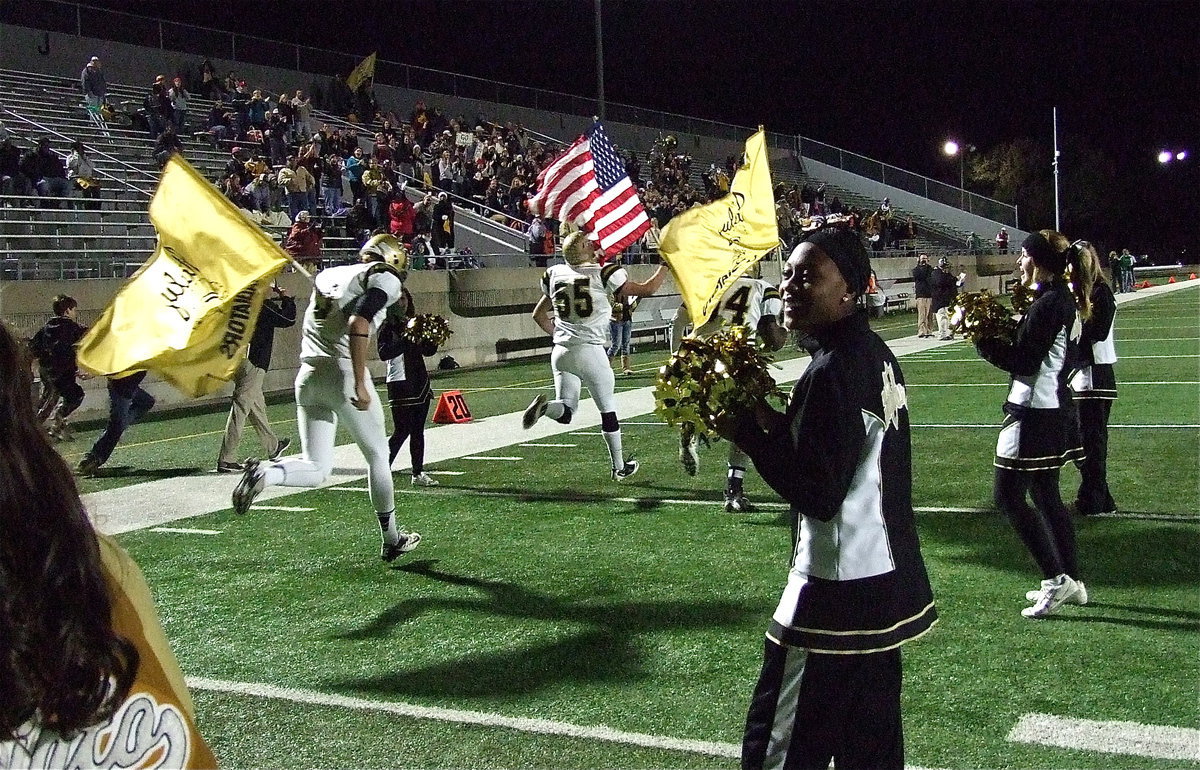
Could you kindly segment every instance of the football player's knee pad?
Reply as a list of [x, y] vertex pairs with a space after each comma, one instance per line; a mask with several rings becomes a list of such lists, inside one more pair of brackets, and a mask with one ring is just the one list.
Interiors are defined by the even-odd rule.
[[605, 412], [601, 414], [602, 422], [602, 431], [610, 433], [620, 431], [619, 421], [615, 412]]
[[573, 415], [572, 409], [564, 404], [563, 407], [563, 414], [554, 420], [562, 424], [568, 424], [571, 422]]

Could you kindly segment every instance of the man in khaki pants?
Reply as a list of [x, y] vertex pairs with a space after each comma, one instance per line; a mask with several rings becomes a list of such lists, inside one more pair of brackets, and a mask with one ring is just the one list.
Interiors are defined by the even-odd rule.
[[918, 337], [933, 337], [934, 322], [932, 308], [932, 280], [933, 269], [929, 262], [929, 254], [922, 253], [919, 257], [918, 265], [913, 268], [912, 274], [918, 318]]
[[249, 347], [248, 353], [235, 375], [233, 401], [219, 455], [216, 470], [220, 473], [240, 472], [244, 468], [235, 457], [247, 417], [257, 433], [264, 451], [273, 459], [280, 457], [290, 444], [290, 439], [277, 437], [271, 428], [267, 415], [263, 386], [266, 372], [270, 365], [275, 329], [293, 326], [296, 320], [296, 301], [280, 287], [273, 285], [274, 296], [264, 301]]

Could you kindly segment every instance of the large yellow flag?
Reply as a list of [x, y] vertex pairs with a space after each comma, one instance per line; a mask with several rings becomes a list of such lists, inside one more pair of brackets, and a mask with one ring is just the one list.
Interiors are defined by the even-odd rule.
[[745, 164], [736, 172], [729, 194], [711, 203], [684, 211], [669, 221], [661, 236], [659, 251], [670, 267], [693, 324], [699, 326], [710, 318], [726, 288], [779, 243], [779, 239], [769, 166], [765, 144], [765, 132], [761, 128], [745, 144]]
[[87, 370], [99, 375], [120, 375], [150, 369], [183, 392], [194, 397], [212, 392], [231, 379], [243, 357], [271, 278], [289, 261], [287, 254], [180, 156], [170, 157], [149, 207], [150, 218], [159, 233], [154, 255], [126, 283], [78, 345], [78, 363]]
[[377, 52], [374, 52], [363, 59], [347, 77], [345, 81], [352, 92], [357, 91], [362, 82], [369, 78], [374, 79]]

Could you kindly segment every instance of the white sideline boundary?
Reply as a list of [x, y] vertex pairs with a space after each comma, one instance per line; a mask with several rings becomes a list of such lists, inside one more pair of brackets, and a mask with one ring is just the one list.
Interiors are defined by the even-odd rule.
[[[119, 534], [229, 509], [231, 492], [238, 479], [233, 473], [227, 482], [214, 480], [210, 473], [164, 479], [84, 495], [83, 500], [99, 530], [108, 534]], [[521, 412], [479, 419], [463, 424], [439, 425], [427, 430], [427, 464], [493, 451], [531, 441], [537, 441], [598, 427], [601, 419], [593, 401], [583, 400], [571, 425], [562, 425], [550, 420], [541, 420], [528, 430], [521, 429]], [[334, 474], [319, 488], [343, 486], [366, 475], [365, 463], [355, 444], [347, 444], [334, 448]], [[655, 406], [653, 385], [616, 393], [617, 413], [629, 419], [653, 413]], [[892, 340], [887, 343], [898, 358], [956, 344], [910, 336]], [[777, 363], [773, 368], [777, 381], [783, 384], [798, 379], [809, 363], [807, 356]], [[1198, 286], [1195, 282], [1187, 281], [1140, 290], [1135, 294], [1117, 295], [1118, 304]], [[312, 488], [268, 487], [258, 498], [258, 503], [306, 492]], [[393, 470], [402, 471], [409, 467], [398, 463]]]
[[1007, 737], [1009, 741], [1088, 751], [1172, 760], [1200, 761], [1200, 730], [1194, 729], [1151, 725], [1122, 721], [1097, 721], [1034, 713], [1023, 715]]

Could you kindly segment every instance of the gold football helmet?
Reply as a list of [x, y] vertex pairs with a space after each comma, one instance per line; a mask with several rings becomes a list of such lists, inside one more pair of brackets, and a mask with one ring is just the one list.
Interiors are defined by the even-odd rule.
[[391, 234], [381, 233], [370, 238], [361, 248], [359, 254], [361, 262], [381, 261], [394, 267], [401, 272], [407, 271], [408, 261], [408, 252], [400, 241]]

